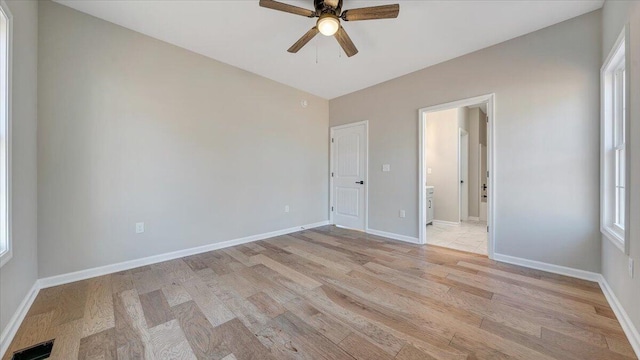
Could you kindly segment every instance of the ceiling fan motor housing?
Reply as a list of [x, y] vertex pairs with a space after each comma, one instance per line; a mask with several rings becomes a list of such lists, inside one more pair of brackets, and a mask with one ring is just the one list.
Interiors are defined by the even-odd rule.
[[331, 14], [336, 16], [340, 16], [342, 5], [343, 0], [314, 0], [314, 7], [316, 11], [317, 18], [323, 14]]

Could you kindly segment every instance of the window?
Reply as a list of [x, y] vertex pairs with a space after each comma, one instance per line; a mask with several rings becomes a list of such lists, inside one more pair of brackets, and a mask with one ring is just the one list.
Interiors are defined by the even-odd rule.
[[628, 111], [627, 107], [628, 91], [628, 73], [626, 65], [625, 30], [620, 36], [603, 67], [601, 76], [602, 92], [601, 169], [601, 227], [602, 233], [624, 252], [628, 253], [625, 228], [628, 209], [628, 200], [626, 188], [628, 169], [628, 156], [627, 152], [628, 140]]
[[11, 15], [4, 1], [0, 1], [0, 266], [4, 265], [11, 257], [12, 253], [10, 231], [10, 180], [9, 176], [10, 170], [10, 69], [11, 43]]

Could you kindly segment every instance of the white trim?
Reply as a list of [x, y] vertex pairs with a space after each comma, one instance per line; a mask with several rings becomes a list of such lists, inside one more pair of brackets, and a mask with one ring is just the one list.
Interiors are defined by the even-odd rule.
[[597, 274], [600, 276], [599, 283], [602, 290], [607, 300], [633, 349], [637, 357], [640, 358], [640, 334], [638, 330], [635, 326], [615, 295], [615, 294], [602, 274]]
[[488, 197], [487, 204], [487, 224], [489, 228], [487, 247], [487, 252], [490, 259], [494, 259], [496, 225], [495, 212], [496, 197], [495, 186], [496, 171], [495, 150], [495, 124], [496, 120], [495, 101], [495, 95], [494, 93], [461, 100], [432, 106], [419, 109], [418, 113], [419, 133], [419, 149], [418, 147], [419, 169], [419, 238], [421, 244], [426, 244], [426, 203], [424, 194], [427, 176], [424, 157], [426, 142], [425, 136], [426, 124], [426, 113], [473, 105], [481, 103], [487, 103], [487, 114], [488, 119], [487, 130], [487, 169], [489, 176], [487, 182], [487, 193]]
[[[600, 221], [600, 230], [602, 235], [626, 255], [629, 255], [630, 247], [630, 231], [624, 231], [624, 238], [608, 225], [606, 202], [606, 197], [608, 181], [605, 173], [606, 171], [605, 147], [607, 143], [606, 135], [607, 135], [605, 117], [611, 106], [607, 98], [608, 90], [606, 87], [608, 69], [619, 54], [619, 49], [622, 43], [625, 42], [625, 65], [628, 71], [630, 64], [630, 42], [624, 39], [630, 39], [629, 28], [628, 23], [621, 32], [603, 64], [600, 71], [601, 86], [600, 91], [601, 108], [600, 129]], [[626, 83], [626, 94], [625, 94], [627, 106], [626, 112], [625, 137], [625, 143], [630, 144], [630, 133], [629, 129], [630, 125], [630, 76], [627, 76]], [[625, 223], [628, 228], [630, 222], [630, 197], [631, 191], [625, 191]], [[631, 151], [627, 149], [625, 163], [626, 167], [625, 174], [625, 184], [630, 184]]]
[[434, 218], [433, 223], [434, 225], [438, 225], [453, 226], [458, 226], [462, 223], [458, 222], [456, 222], [440, 220], [435, 220]]
[[480, 221], [480, 218], [475, 216], [468, 216], [468, 220], [471, 221]]
[[40, 283], [37, 279], [18, 307], [16, 311], [0, 334], [0, 358], [3, 358], [19, 328], [33, 303], [40, 289]]
[[211, 244], [143, 258], [103, 266], [45, 278], [39, 280], [41, 288], [46, 288], [69, 283], [94, 277], [131, 269], [138, 267], [170, 260], [192, 255], [257, 241], [287, 234], [307, 229], [328, 225], [328, 221], [321, 222], [274, 231], [221, 242]]
[[12, 143], [11, 139], [12, 131], [12, 79], [13, 45], [13, 17], [5, 1], [0, 0], [0, 11], [4, 14], [7, 19], [7, 58], [6, 69], [7, 91], [3, 91], [5, 96], [4, 100], [6, 103], [6, 113], [2, 116], [6, 116], [6, 163], [5, 172], [7, 176], [4, 190], [6, 194], [6, 217], [2, 220], [6, 223], [5, 227], [7, 243], [7, 250], [0, 255], [0, 268], [10, 260], [13, 254], [12, 233], [12, 174]]
[[596, 282], [598, 283], [607, 301], [614, 313], [634, 351], [637, 357], [640, 358], [640, 333], [617, 298], [615, 294], [602, 274], [562, 266], [500, 254], [495, 253], [494, 260], [525, 267], [585, 280]]
[[329, 177], [330, 189], [329, 193], [330, 197], [329, 212], [329, 223], [335, 225], [332, 208], [334, 199], [333, 189], [333, 178], [331, 174], [334, 170], [333, 158], [334, 152], [334, 144], [332, 141], [334, 135], [334, 131], [337, 130], [357, 126], [364, 125], [366, 138], [365, 149], [366, 153], [364, 170], [365, 174], [364, 187], [365, 195], [364, 199], [365, 203], [364, 207], [365, 215], [365, 224], [364, 229], [351, 229], [354, 230], [367, 232], [368, 227], [369, 223], [368, 223], [369, 187], [369, 124], [368, 120], [330, 127], [329, 141], [330, 149], [330, 158]]
[[494, 256], [494, 260], [511, 264], [544, 271], [576, 278], [591, 281], [598, 282], [601, 275], [598, 273], [581, 270], [573, 268], [526, 259], [503, 254], [495, 253]]
[[420, 242], [418, 238], [392, 233], [382, 231], [373, 229], [367, 228], [366, 233], [379, 236], [384, 237], [395, 240], [416, 244], [420, 244]]

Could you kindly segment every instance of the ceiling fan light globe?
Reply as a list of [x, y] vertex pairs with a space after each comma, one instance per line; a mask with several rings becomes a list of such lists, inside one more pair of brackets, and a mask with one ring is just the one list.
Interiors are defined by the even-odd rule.
[[320, 33], [326, 36], [333, 36], [338, 30], [340, 26], [340, 22], [338, 18], [332, 15], [327, 14], [321, 16], [317, 22], [317, 26]]

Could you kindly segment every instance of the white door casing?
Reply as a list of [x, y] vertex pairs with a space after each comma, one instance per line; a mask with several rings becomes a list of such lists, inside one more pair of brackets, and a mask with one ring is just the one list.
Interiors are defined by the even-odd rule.
[[360, 122], [331, 128], [331, 205], [331, 220], [335, 225], [347, 228], [365, 231], [366, 227], [367, 163], [367, 132], [368, 122]]
[[418, 230], [419, 238], [419, 243], [426, 244], [426, 197], [424, 196], [426, 179], [425, 153], [426, 143], [426, 116], [428, 113], [467, 106], [476, 105], [482, 103], [487, 103], [487, 157], [486, 172], [487, 176], [486, 180], [487, 188], [486, 193], [488, 197], [486, 204], [487, 208], [488, 241], [487, 243], [488, 257], [493, 260], [496, 245], [495, 240], [496, 227], [495, 205], [497, 196], [495, 191], [496, 165], [494, 148], [495, 144], [496, 101], [495, 94], [483, 95], [442, 104], [429, 106], [418, 110], [418, 123], [419, 137], [418, 156], [419, 160], [418, 165], [419, 178], [418, 185], [419, 198], [420, 204], [419, 209], [419, 226]]

